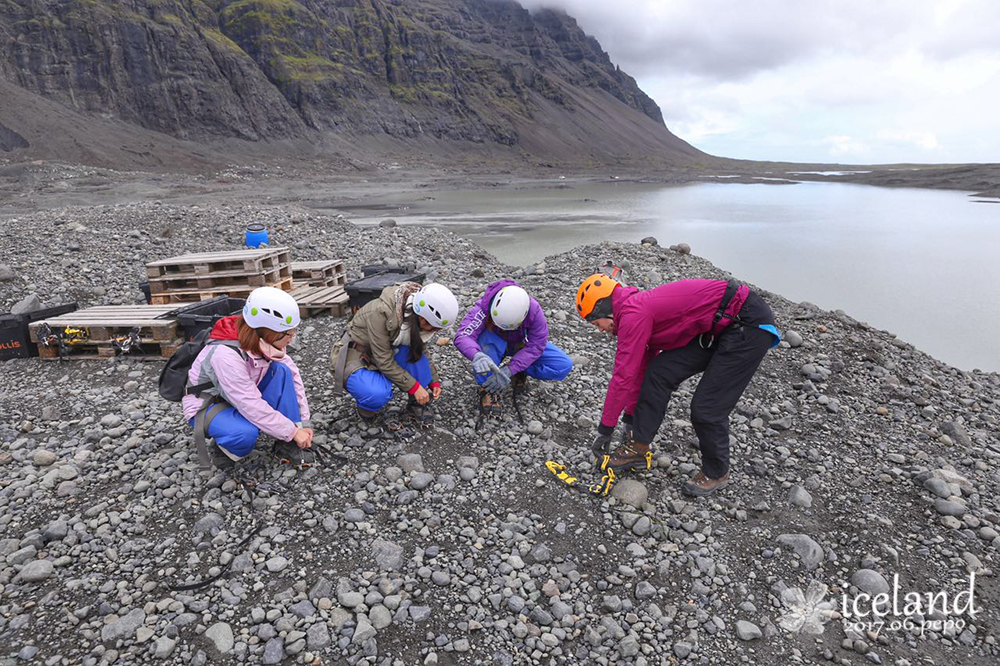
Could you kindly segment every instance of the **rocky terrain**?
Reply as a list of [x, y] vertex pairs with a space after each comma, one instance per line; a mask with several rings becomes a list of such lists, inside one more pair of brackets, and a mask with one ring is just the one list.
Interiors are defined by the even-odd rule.
[[[449, 343], [432, 348], [446, 382], [433, 429], [362, 428], [347, 400], [334, 396], [326, 356], [345, 321], [322, 316], [305, 322], [294, 354], [304, 373], [319, 441], [346, 458], [300, 474], [257, 454], [232, 472], [200, 477], [190, 435], [177, 406], [157, 398], [158, 364], [123, 359], [107, 363], [11, 361], [0, 366], [0, 654], [3, 663], [86, 664], [118, 663], [627, 664], [698, 663], [995, 664], [1000, 656], [1000, 593], [995, 576], [999, 530], [1000, 376], [958, 371], [851, 317], [764, 292], [788, 338], [768, 356], [733, 416], [733, 485], [715, 497], [692, 501], [679, 493], [680, 484], [699, 464], [687, 411], [694, 382], [681, 387], [655, 444], [656, 469], [620, 482], [613, 498], [595, 499], [561, 485], [543, 466], [554, 458], [590, 480], [589, 445], [611, 367], [613, 343], [572, 314], [577, 281], [609, 257], [623, 264], [636, 285], [726, 274], [681, 246], [600, 244], [553, 257], [526, 269], [509, 269], [467, 241], [438, 230], [410, 227], [365, 227], [296, 207], [174, 205], [151, 203], [57, 209], [7, 218], [0, 245], [0, 311], [34, 295], [43, 303], [135, 303], [145, 262], [186, 251], [237, 248], [247, 221], [266, 222], [274, 239], [303, 259], [344, 257], [353, 276], [362, 264], [386, 259], [419, 264], [470, 305], [488, 281], [513, 274], [544, 304], [554, 340], [573, 356], [577, 367], [562, 385], [531, 384], [520, 424], [511, 411], [477, 433], [469, 367]], [[838, 611], [842, 596], [887, 591], [896, 573], [903, 591], [956, 593], [966, 588], [974, 571], [976, 614], [957, 626], [920, 625], [943, 617], [911, 618], [910, 629], [859, 631], [833, 616], [818, 635], [786, 629], [789, 615], [814, 615], [821, 593], [796, 602], [796, 592], [821, 584]], [[228, 574], [202, 590], [170, 591], [168, 585], [195, 582], [228, 566]]]
[[474, 150], [481, 159], [531, 157], [596, 165], [631, 158], [671, 165], [712, 159], [667, 131], [659, 108], [567, 14], [549, 9], [531, 13], [510, 0], [67, 0], [11, 0], [0, 4], [0, 25], [6, 38], [0, 46], [1, 151], [66, 159], [90, 152], [88, 163], [119, 166], [139, 158], [150, 166], [170, 153], [151, 147], [163, 144], [201, 162], [211, 151], [199, 143], [233, 141], [261, 156], [279, 154], [341, 156], [414, 150], [441, 155]]

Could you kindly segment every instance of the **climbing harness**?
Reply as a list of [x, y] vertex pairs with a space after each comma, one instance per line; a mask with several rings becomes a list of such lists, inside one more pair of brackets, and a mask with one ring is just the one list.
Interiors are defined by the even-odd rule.
[[782, 338], [782, 332], [772, 324], [765, 324], [759, 325], [746, 322], [741, 319], [738, 314], [732, 315], [725, 313], [741, 285], [739, 281], [730, 279], [708, 331], [698, 336], [699, 346], [704, 349], [711, 349], [717, 340], [713, 332], [718, 323], [724, 318], [729, 319], [735, 326], [748, 326], [757, 328], [771, 334], [775, 339], [771, 347], [777, 346]]
[[716, 341], [716, 337], [713, 332], [718, 324], [724, 316], [738, 323], [742, 323], [738, 316], [725, 315], [725, 312], [741, 285], [739, 281], [732, 279], [728, 281], [727, 286], [708, 331], [699, 335], [699, 346], [704, 349], [709, 349], [713, 347]]

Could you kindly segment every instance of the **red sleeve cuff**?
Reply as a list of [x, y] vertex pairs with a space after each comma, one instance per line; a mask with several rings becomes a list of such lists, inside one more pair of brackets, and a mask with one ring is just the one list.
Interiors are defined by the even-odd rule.
[[441, 385], [439, 381], [434, 381], [429, 384], [429, 388], [434, 389], [432, 388], [440, 387]]
[[419, 382], [415, 382], [413, 386], [409, 389], [408, 394], [412, 396], [413, 395], [421, 388], [421, 386]]

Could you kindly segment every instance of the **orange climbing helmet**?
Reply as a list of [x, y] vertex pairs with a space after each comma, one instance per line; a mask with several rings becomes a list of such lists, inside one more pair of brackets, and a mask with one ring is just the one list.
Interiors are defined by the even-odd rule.
[[584, 280], [578, 290], [576, 300], [576, 308], [581, 317], [587, 321], [611, 316], [611, 295], [615, 288], [622, 284], [606, 273], [595, 273]]

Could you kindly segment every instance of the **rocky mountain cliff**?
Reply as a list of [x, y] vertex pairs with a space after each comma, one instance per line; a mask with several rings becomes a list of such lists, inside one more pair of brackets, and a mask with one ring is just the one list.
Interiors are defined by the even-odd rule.
[[[567, 14], [546, 10], [532, 14], [511, 0], [1, 0], [0, 27], [7, 35], [0, 48], [0, 78], [87, 116], [100, 115], [182, 139], [282, 140], [335, 136], [342, 139], [424, 139], [514, 147], [536, 155], [573, 156], [603, 161], [610, 157], [657, 156], [666, 161], [688, 161], [706, 156], [671, 134], [664, 125], [659, 108]], [[31, 143], [31, 128], [8, 128]]]

